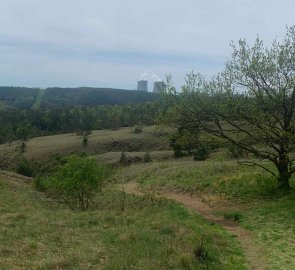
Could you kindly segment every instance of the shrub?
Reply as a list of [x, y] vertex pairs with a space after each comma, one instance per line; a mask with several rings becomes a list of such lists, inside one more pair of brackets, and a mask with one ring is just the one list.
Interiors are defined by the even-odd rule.
[[143, 160], [145, 163], [152, 162], [152, 158], [149, 152], [146, 152], [143, 158]]
[[20, 148], [20, 152], [23, 153], [24, 153], [26, 148], [26, 144], [25, 141], [22, 141]]
[[194, 149], [199, 145], [199, 141], [198, 134], [193, 135], [187, 130], [183, 128], [178, 128], [177, 132], [170, 137], [170, 146], [173, 150], [176, 157], [179, 157], [192, 155]]
[[140, 125], [135, 125], [132, 130], [133, 133], [137, 134], [142, 133], [143, 129], [144, 128]]
[[69, 157], [64, 165], [60, 166], [55, 175], [42, 180], [36, 180], [35, 184], [36, 188], [46, 189], [51, 196], [59, 197], [72, 208], [77, 208], [83, 210], [83, 211], [88, 209], [96, 192], [101, 191], [105, 178], [107, 177], [108, 171], [107, 167], [101, 165], [97, 165], [94, 159], [86, 156], [80, 157], [74, 155]]
[[194, 160], [197, 161], [203, 161], [207, 159], [209, 157], [210, 151], [209, 147], [201, 145], [199, 145], [196, 149], [195, 148], [193, 152]]
[[126, 165], [128, 164], [128, 159], [125, 152], [122, 152], [120, 158], [119, 162], [121, 163], [119, 164]]
[[28, 161], [28, 160], [23, 158], [18, 164], [16, 170], [17, 173], [25, 176], [32, 177], [33, 175], [33, 170], [30, 165]]
[[88, 143], [88, 139], [87, 135], [83, 135], [83, 139], [82, 142], [84, 147], [86, 147]]
[[46, 186], [46, 181], [41, 177], [39, 176], [35, 178], [34, 181], [34, 186], [37, 190], [42, 192], [46, 191], [47, 187]]

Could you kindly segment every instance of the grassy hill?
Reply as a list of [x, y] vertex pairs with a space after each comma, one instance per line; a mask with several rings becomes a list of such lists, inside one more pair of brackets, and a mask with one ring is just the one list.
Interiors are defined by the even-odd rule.
[[[214, 215], [235, 220], [235, 226], [240, 226], [252, 235], [255, 240], [252, 244], [261, 246], [269, 269], [295, 269], [294, 251], [295, 227], [294, 191], [285, 195], [277, 190], [276, 181], [259, 168], [242, 166], [232, 159], [230, 152], [225, 149], [216, 149], [206, 161], [194, 161], [189, 157], [175, 159], [170, 151], [168, 138], [154, 127], [144, 127], [142, 133], [136, 134], [129, 128], [95, 131], [89, 137], [88, 145], [84, 148], [81, 135], [67, 134], [35, 138], [28, 141], [25, 151], [22, 155], [19, 150], [20, 142], [14, 142], [11, 146], [0, 144], [1, 164], [14, 170], [18, 161], [24, 157], [48, 171], [60, 157], [68, 154], [85, 152], [96, 157], [97, 161], [118, 165], [122, 151], [126, 152], [127, 157], [132, 161], [129, 166], [117, 166], [109, 183], [118, 183], [132, 181], [138, 182], [145, 196], [127, 195], [126, 210], [123, 214], [120, 210], [122, 192], [110, 185], [96, 197], [96, 206], [89, 212], [83, 213], [70, 210], [66, 206], [35, 191], [31, 184], [2, 173], [0, 177], [0, 207], [1, 219], [0, 264], [7, 269], [57, 269], [206, 269], [206, 264], [195, 256], [194, 250], [198, 249], [204, 235], [209, 254], [209, 269], [249, 269], [244, 252], [238, 244], [237, 239], [218, 225], [208, 221], [176, 204], [163, 198], [155, 197], [158, 192], [168, 191], [177, 194], [187, 194], [199, 198], [213, 209]], [[153, 161], [148, 163], [143, 163], [143, 155], [150, 151]], [[290, 183], [295, 185], [295, 178]], [[61, 245], [56, 250], [56, 243]], [[267, 162], [263, 164], [271, 167]]]
[[[210, 224], [199, 216], [190, 213], [181, 206], [166, 200], [151, 201], [148, 197], [127, 196], [125, 212], [120, 212], [120, 192], [113, 190], [106, 190], [96, 198], [97, 206], [89, 212], [72, 211], [62, 204], [47, 198], [42, 194], [35, 191], [27, 180], [16, 175], [0, 172], [0, 261], [1, 269], [125, 269], [209, 269], [240, 269], [246, 269], [245, 261], [240, 248], [236, 240], [218, 226]], [[206, 263], [196, 253], [200, 247], [202, 241], [202, 249], [206, 249]]]
[[[220, 159], [220, 155], [214, 154], [207, 161], [199, 162], [184, 160], [157, 162], [146, 164], [137, 165], [135, 164], [130, 167], [121, 169], [118, 173], [125, 181], [136, 181], [141, 184], [142, 190], [152, 190], [155, 192], [169, 190], [176, 193], [190, 194], [200, 198], [214, 209], [216, 215], [220, 215], [229, 218], [237, 219], [240, 225], [253, 234], [257, 242], [262, 246], [268, 269], [295, 269], [294, 249], [295, 229], [295, 216], [294, 191], [287, 194], [282, 194], [277, 190], [276, 179], [271, 178], [261, 169], [239, 165], [237, 162], [228, 158]], [[295, 181], [295, 177], [291, 182], [294, 187]]]
[[153, 126], [144, 127], [142, 132], [136, 134], [132, 132], [132, 128], [121, 128], [117, 130], [103, 130], [93, 131], [88, 138], [88, 143], [86, 147], [82, 143], [83, 137], [75, 134], [67, 134], [39, 137], [31, 139], [26, 142], [26, 148], [24, 153], [20, 154], [21, 141], [16, 141], [10, 145], [6, 144], [0, 145], [0, 163], [3, 168], [15, 168], [17, 161], [23, 157], [42, 166], [46, 166], [50, 162], [54, 161], [57, 157], [68, 155], [72, 153], [86, 153], [97, 156], [98, 160], [112, 163], [116, 163], [119, 159], [122, 152], [127, 152], [127, 156], [137, 156], [140, 160], [147, 151], [151, 152], [152, 156], [159, 160], [167, 159], [173, 157], [173, 153], [170, 151], [168, 137], [162, 135], [162, 131]]

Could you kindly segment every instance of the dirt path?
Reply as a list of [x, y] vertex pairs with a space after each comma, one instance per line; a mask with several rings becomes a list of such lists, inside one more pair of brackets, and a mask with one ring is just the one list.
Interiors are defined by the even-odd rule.
[[[236, 236], [239, 242], [245, 253], [245, 255], [251, 269], [256, 270], [266, 270], [267, 268], [263, 258], [264, 256], [263, 250], [258, 246], [250, 232], [240, 227], [237, 223], [226, 220], [222, 217], [217, 216], [212, 214], [212, 210], [210, 206], [199, 199], [200, 198], [190, 196], [190, 195], [168, 191], [161, 191], [159, 196], [162, 196], [168, 199], [170, 199], [182, 204], [188, 208], [197, 211], [201, 215], [208, 220], [218, 224], [223, 227], [232, 234]], [[124, 190], [126, 193], [138, 195], [143, 195], [143, 193], [138, 190], [138, 184], [134, 182], [129, 182], [124, 185]]]

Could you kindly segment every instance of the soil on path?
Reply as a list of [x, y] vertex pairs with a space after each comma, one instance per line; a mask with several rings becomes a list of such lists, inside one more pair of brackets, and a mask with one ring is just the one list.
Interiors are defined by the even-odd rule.
[[[172, 191], [160, 191], [158, 195], [167, 198], [182, 204], [189, 209], [195, 210], [206, 219], [210, 221], [220, 225], [233, 235], [235, 235], [240, 243], [240, 244], [243, 249], [250, 268], [254, 270], [264, 270], [268, 269], [265, 262], [264, 258], [264, 254], [262, 248], [255, 242], [251, 233], [238, 225], [237, 223], [229, 220], [224, 219], [223, 217], [217, 216], [212, 213], [212, 208], [207, 204], [203, 202], [197, 197], [181, 193], [176, 193]], [[138, 184], [134, 182], [129, 182], [123, 185], [124, 192], [131, 194], [140, 195], [144, 193], [138, 190]]]

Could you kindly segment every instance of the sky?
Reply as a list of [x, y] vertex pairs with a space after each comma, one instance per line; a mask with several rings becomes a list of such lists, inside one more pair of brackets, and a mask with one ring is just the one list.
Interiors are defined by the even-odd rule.
[[127, 89], [135, 89], [137, 80], [144, 78], [149, 80], [149, 87], [151, 91], [153, 80], [164, 79], [166, 74], [171, 74], [175, 85], [178, 89], [183, 84], [185, 74], [191, 71], [199, 72], [210, 77], [224, 68], [224, 63], [231, 54], [230, 41], [237, 42], [240, 38], [244, 38], [251, 44], [258, 35], [269, 45], [274, 38], [283, 38], [287, 26], [295, 25], [295, 1], [289, 0], [130, 0], [0, 0], [0, 85], [11, 86], [44, 87], [78, 87], [82, 86], [97, 87], [109, 87]]

